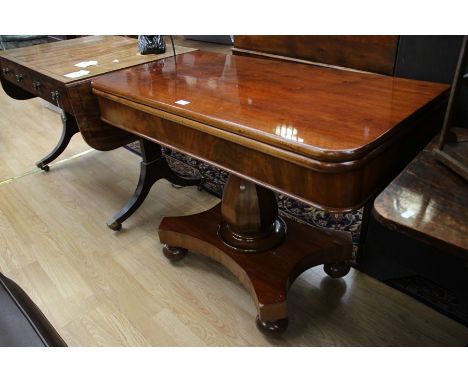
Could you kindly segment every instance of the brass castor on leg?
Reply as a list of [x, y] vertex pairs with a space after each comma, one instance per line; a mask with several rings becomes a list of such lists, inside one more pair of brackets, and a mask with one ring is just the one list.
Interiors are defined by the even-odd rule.
[[45, 165], [41, 163], [37, 164], [37, 167], [42, 170], [48, 172], [50, 169], [51, 168], [47, 165]]
[[349, 272], [351, 267], [349, 262], [342, 262], [338, 263], [324, 264], [324, 270], [327, 274], [328, 275], [333, 278], [340, 278], [344, 276]]
[[107, 225], [110, 229], [114, 231], [118, 231], [121, 230], [122, 226], [122, 224], [116, 221], [115, 221], [111, 223], [107, 223]]
[[257, 314], [256, 320], [256, 324], [258, 329], [264, 334], [268, 336], [277, 336], [281, 334], [287, 329], [288, 325], [288, 318], [281, 319], [273, 321], [262, 321], [258, 315]]
[[170, 261], [175, 262], [180, 260], [187, 255], [188, 251], [187, 249], [179, 247], [175, 247], [169, 246], [166, 243], [163, 247], [163, 252], [164, 256], [170, 260]]

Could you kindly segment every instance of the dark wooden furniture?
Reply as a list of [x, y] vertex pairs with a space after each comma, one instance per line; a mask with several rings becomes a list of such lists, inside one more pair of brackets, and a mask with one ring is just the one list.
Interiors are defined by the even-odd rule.
[[[49, 171], [48, 164], [58, 157], [66, 148], [74, 134], [80, 132], [86, 142], [95, 149], [105, 151], [114, 149], [138, 139], [132, 134], [108, 125], [100, 120], [97, 101], [91, 90], [91, 80], [103, 74], [172, 56], [172, 49], [160, 55], [139, 55], [135, 39], [119, 36], [89, 36], [69, 40], [8, 50], [0, 53], [0, 63], [1, 69], [0, 78], [3, 89], [11, 97], [21, 100], [39, 97], [56, 105], [62, 110], [63, 131], [59, 142], [49, 155], [37, 162], [39, 168]], [[164, 177], [179, 185], [198, 184], [199, 180], [181, 178], [171, 171], [161, 154], [161, 147], [155, 143], [141, 142], [142, 150], [148, 149], [148, 153], [143, 152], [142, 173], [139, 184], [131, 201], [115, 216], [108, 223], [112, 229], [119, 229], [123, 221], [134, 212], [143, 201], [152, 184], [158, 179]], [[190, 48], [176, 47], [177, 54], [195, 50]], [[84, 70], [83, 75], [73, 78], [66, 76]], [[76, 65], [94, 60], [95, 64], [83, 67]]]
[[298, 60], [350, 68], [384, 74], [392, 74], [398, 45], [398, 36], [314, 36], [310, 35], [298, 36], [286, 36], [236, 35], [233, 51], [235, 54], [256, 55], [281, 59]]
[[0, 347], [41, 347], [46, 346], [63, 347], [67, 345], [41, 311], [21, 288], [14, 282], [0, 273]]
[[276, 332], [285, 328], [287, 323], [287, 289], [298, 275], [314, 265], [325, 264], [325, 271], [335, 278], [348, 273], [351, 254], [351, 240], [347, 234], [316, 229], [279, 217], [275, 197], [271, 190], [277, 190], [330, 211], [346, 211], [359, 208], [393, 178], [424, 141], [428, 140], [440, 126], [448, 87], [443, 85], [294, 63], [192, 51], [176, 61], [167, 59], [102, 76], [93, 82], [93, 92], [98, 96], [102, 120], [106, 123], [212, 163], [230, 172], [221, 205], [201, 214], [183, 217], [165, 218], [160, 225], [159, 234], [166, 256], [173, 260], [180, 259], [190, 250], [209, 256], [222, 263], [235, 274], [252, 294], [258, 309], [257, 325], [266, 332]]
[[[432, 151], [437, 146], [438, 138], [437, 136], [390, 184], [375, 200], [374, 215], [378, 221], [393, 230], [400, 232], [451, 253], [468, 261], [468, 185], [466, 181], [434, 158]], [[462, 140], [468, 140], [468, 129], [454, 129], [454, 133]]]
[[463, 77], [465, 77], [465, 66], [468, 56], [468, 36], [465, 35], [460, 52], [459, 59], [453, 82], [444, 122], [440, 136], [440, 140], [438, 146], [434, 149], [433, 153], [438, 160], [457, 173], [468, 182], [468, 146], [466, 140], [463, 139], [459, 140], [457, 136], [451, 129], [453, 126], [453, 114], [456, 100], [459, 96], [460, 91], [462, 84]]
[[[437, 144], [440, 136], [436, 136], [432, 141], [390, 184], [376, 199], [370, 221], [366, 244], [366, 252], [359, 264], [359, 269], [372, 276], [416, 298], [434, 309], [466, 325], [466, 304], [468, 297], [468, 185], [464, 179], [437, 160], [432, 153]], [[468, 139], [468, 129], [458, 129], [453, 131], [461, 139]]]

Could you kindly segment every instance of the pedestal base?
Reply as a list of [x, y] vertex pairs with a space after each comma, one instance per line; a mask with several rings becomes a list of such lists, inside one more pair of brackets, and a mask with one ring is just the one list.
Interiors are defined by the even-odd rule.
[[217, 234], [222, 219], [220, 204], [210, 210], [194, 215], [179, 217], [167, 217], [163, 219], [159, 227], [159, 235], [161, 243], [165, 244], [167, 248], [178, 247], [178, 251], [185, 249], [210, 257], [227, 267], [242, 283], [249, 291], [256, 305], [258, 313], [257, 326], [266, 334], [286, 330], [288, 314], [287, 307], [287, 294], [289, 287], [298, 276], [307, 269], [322, 264], [330, 264], [329, 268], [337, 271], [333, 276], [343, 276], [349, 268], [348, 263], [351, 257], [352, 249], [351, 237], [349, 233], [318, 229], [302, 224], [286, 218], [287, 234], [283, 242], [275, 248], [263, 252], [253, 253], [243, 253], [225, 245]]

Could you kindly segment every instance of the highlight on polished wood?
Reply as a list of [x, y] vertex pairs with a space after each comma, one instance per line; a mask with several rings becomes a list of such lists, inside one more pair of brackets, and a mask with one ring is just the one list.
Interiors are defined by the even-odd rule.
[[[440, 126], [448, 89], [445, 85], [282, 62], [273, 62], [263, 59], [198, 52], [191, 52], [178, 57], [176, 67], [173, 60], [164, 60], [117, 72], [93, 81], [93, 90], [99, 99], [102, 118], [105, 122], [131, 132], [154, 140], [212, 163], [262, 185], [266, 185], [319, 207], [333, 211], [346, 211], [358, 209], [369, 199], [377, 186], [381, 187], [400, 171], [407, 162], [433, 135]], [[339, 193], [323, 192], [327, 189], [338, 189]], [[179, 100], [189, 102], [180, 106]]]
[[239, 251], [249, 253], [262, 252], [277, 247], [285, 239], [286, 233], [286, 225], [282, 219], [278, 216], [278, 207], [275, 194], [270, 190], [238, 177], [234, 175], [230, 175], [224, 188], [221, 207], [222, 221], [218, 229], [218, 236], [225, 244]]
[[[434, 156], [432, 151], [437, 145], [439, 137], [435, 137], [431, 142], [390, 184], [375, 200], [374, 209], [374, 216], [383, 224], [393, 229], [459, 256], [468, 261], [468, 188], [465, 180], [457, 174], [439, 162]], [[465, 128], [452, 129], [459, 141], [467, 141], [468, 135]]]
[[[93, 88], [102, 92], [110, 93], [132, 101], [199, 122], [317, 160], [334, 163], [360, 159], [405, 127], [403, 122], [416, 112], [422, 112], [441, 99], [448, 96], [448, 85], [375, 75], [370, 73], [357, 73], [285, 62], [273, 62], [262, 59], [196, 51], [177, 57], [177, 67], [171, 58], [117, 72], [100, 78], [93, 81]], [[177, 104], [180, 99], [190, 103]]]

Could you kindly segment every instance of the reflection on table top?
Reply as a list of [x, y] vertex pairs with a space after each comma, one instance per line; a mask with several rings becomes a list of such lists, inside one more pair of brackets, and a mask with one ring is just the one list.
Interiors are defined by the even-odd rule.
[[379, 75], [255, 58], [200, 52], [192, 52], [178, 56], [176, 64], [173, 57], [110, 74], [95, 81], [93, 87], [101, 91], [108, 92], [136, 102], [166, 111], [318, 159], [333, 162], [354, 160], [363, 156], [393, 136], [399, 129], [412, 127], [401, 122], [447, 94], [447, 85], [424, 82]]
[[[405, 232], [420, 239], [466, 257], [468, 260], [468, 183], [462, 178], [434, 158], [432, 151], [438, 141], [437, 136], [377, 198], [374, 205], [376, 218], [384, 224], [394, 229]], [[457, 129], [459, 138], [468, 139], [468, 129]]]
[[[121, 36], [88, 36], [79, 38], [13, 49], [0, 52], [0, 56], [38, 72], [65, 83], [84, 79], [128, 67], [149, 62], [173, 55], [172, 49], [168, 49], [165, 54], [156, 54], [142, 55], [138, 52], [137, 39]], [[196, 50], [195, 49], [176, 46], [176, 53], [183, 53]], [[71, 78], [64, 75], [81, 71], [89, 72]]]

